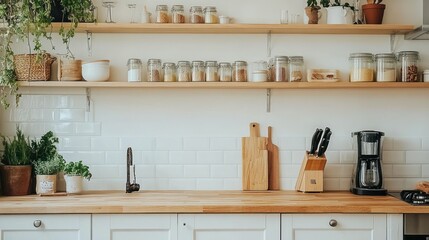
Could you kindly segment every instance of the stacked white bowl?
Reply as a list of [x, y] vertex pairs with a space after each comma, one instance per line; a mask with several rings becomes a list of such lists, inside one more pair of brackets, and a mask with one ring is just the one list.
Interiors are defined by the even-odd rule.
[[84, 80], [94, 82], [101, 82], [106, 81], [109, 79], [110, 75], [110, 60], [96, 60], [92, 61], [87, 61], [82, 63], [82, 75], [84, 79]]

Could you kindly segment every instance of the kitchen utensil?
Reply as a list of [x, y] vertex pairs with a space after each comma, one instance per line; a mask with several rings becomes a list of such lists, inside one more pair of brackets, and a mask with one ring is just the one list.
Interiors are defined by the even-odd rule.
[[306, 152], [298, 177], [295, 188], [295, 190], [303, 192], [323, 192], [323, 183], [324, 169], [328, 160], [324, 157], [320, 157], [309, 154], [309, 152]]
[[260, 131], [258, 123], [250, 123], [250, 137], [242, 137], [242, 186], [243, 190], [268, 190], [268, 157], [267, 144], [268, 142], [266, 137], [260, 137]]
[[272, 143], [272, 128], [270, 125], [268, 128], [268, 141], [267, 145], [268, 155], [268, 175], [269, 179], [268, 184], [268, 189], [271, 190], [278, 190], [280, 189], [279, 178], [279, 150], [277, 146]]
[[323, 133], [323, 130], [317, 128], [314, 134], [313, 135], [311, 145], [310, 154], [315, 154], [321, 138]]
[[321, 143], [320, 141], [318, 148], [319, 150], [317, 151], [320, 151], [320, 149], [322, 142], [324, 142], [326, 138], [328, 133], [330, 130], [330, 128], [328, 127], [326, 127], [322, 137]]
[[321, 157], [326, 151], [329, 144], [330, 138], [332, 133], [329, 129], [328, 131], [325, 138], [323, 138], [318, 151], [318, 156]]

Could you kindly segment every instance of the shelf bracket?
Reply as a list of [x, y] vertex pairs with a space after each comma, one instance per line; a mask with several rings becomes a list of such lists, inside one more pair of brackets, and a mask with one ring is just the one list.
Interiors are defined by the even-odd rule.
[[266, 92], [267, 98], [266, 102], [267, 100], [267, 110], [266, 108], [267, 113], [270, 113], [271, 111], [271, 89], [267, 89], [267, 94]]
[[396, 33], [394, 33], [390, 35], [390, 49], [391, 53], [394, 53], [396, 49], [396, 42], [397, 38], [396, 37]]
[[88, 57], [92, 57], [92, 40], [93, 40], [92, 36], [92, 32], [88, 31], [86, 31], [87, 37], [87, 43]]
[[272, 36], [271, 29], [267, 34], [267, 57], [269, 58], [271, 57], [272, 45]]
[[91, 110], [91, 90], [90, 88], [86, 88], [86, 102], [87, 100], [86, 108], [86, 112], [90, 112]]

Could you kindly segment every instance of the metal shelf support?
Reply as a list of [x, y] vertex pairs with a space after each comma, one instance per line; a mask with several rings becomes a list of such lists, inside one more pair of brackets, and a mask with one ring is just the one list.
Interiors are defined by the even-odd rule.
[[267, 110], [266, 108], [267, 113], [270, 113], [271, 111], [271, 89], [267, 89], [267, 94], [266, 92], [267, 98], [266, 102], [267, 100]]
[[390, 49], [391, 53], [395, 53], [397, 41], [397, 38], [395, 33], [394, 33], [390, 35]]
[[92, 36], [92, 32], [88, 31], [86, 31], [87, 37], [87, 43], [88, 57], [92, 57], [92, 43], [93, 39]]

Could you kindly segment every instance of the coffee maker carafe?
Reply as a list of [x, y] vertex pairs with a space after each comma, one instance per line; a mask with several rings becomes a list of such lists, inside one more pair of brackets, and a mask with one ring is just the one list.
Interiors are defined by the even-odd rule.
[[352, 133], [352, 137], [356, 137], [357, 145], [357, 164], [354, 171], [352, 182], [351, 191], [356, 194], [361, 195], [387, 195], [387, 190], [383, 188], [383, 181], [381, 161], [382, 161], [381, 152], [381, 139], [384, 134], [383, 132], [373, 131], [362, 131], [358, 132]]

